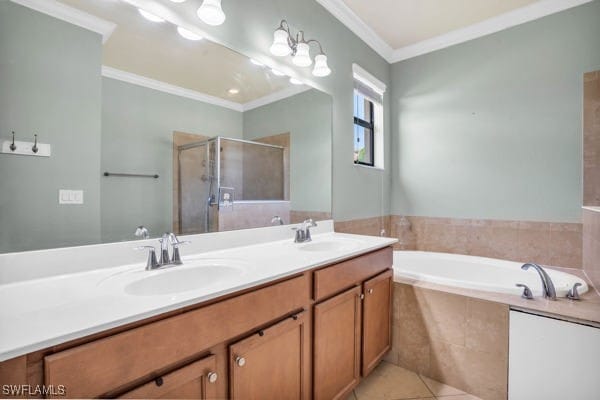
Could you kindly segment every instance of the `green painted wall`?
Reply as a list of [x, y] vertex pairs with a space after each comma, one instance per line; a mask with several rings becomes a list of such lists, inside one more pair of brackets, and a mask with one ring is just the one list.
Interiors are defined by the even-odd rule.
[[[384, 104], [385, 116], [385, 138], [386, 144], [385, 159], [386, 171], [381, 171], [353, 166], [353, 92], [352, 63], [357, 63], [389, 86], [390, 65], [374, 51], [314, 0], [253, 0], [249, 1], [223, 2], [223, 8], [227, 16], [226, 23], [219, 27], [202, 26], [221, 42], [250, 57], [260, 57], [269, 56], [269, 48], [273, 39], [273, 32], [284, 17], [295, 31], [304, 30], [308, 37], [318, 39], [323, 45], [333, 72], [328, 78], [313, 78], [310, 73], [311, 69], [294, 67], [294, 70], [317, 83], [317, 87], [333, 97], [333, 215], [335, 220], [344, 220], [389, 214], [391, 172], [390, 140], [391, 136], [389, 92], [385, 96]], [[196, 23], [192, 16], [189, 22]]]
[[153, 236], [172, 229], [173, 170], [172, 136], [174, 131], [213, 136], [220, 135], [242, 139], [242, 113], [221, 107], [157, 91], [108, 78], [102, 78], [102, 118], [101, 171], [149, 174], [158, 174], [160, 179], [101, 178], [101, 202], [102, 242], [131, 240], [134, 228], [143, 224], [150, 229]]
[[[93, 243], [100, 241], [100, 121], [101, 87], [100, 70], [102, 46], [101, 36], [7, 1], [0, 1], [0, 138], [7, 139], [13, 129], [17, 134], [17, 140], [33, 141], [33, 134], [38, 133], [40, 142], [52, 144], [52, 158], [18, 156], [0, 154], [0, 253], [4, 252]], [[58, 190], [62, 189], [83, 189], [85, 205], [67, 206], [58, 204]]]
[[332, 132], [332, 101], [331, 96], [313, 89], [302, 93], [243, 113], [243, 131], [245, 139], [252, 140], [256, 138], [290, 132], [290, 189], [291, 209], [298, 211], [314, 211], [331, 212], [331, 208]]
[[582, 196], [582, 106], [583, 72], [600, 69], [600, 2], [596, 1], [485, 37], [392, 65], [393, 165], [392, 202], [391, 211], [396, 214], [445, 217], [556, 221], [579, 221]]

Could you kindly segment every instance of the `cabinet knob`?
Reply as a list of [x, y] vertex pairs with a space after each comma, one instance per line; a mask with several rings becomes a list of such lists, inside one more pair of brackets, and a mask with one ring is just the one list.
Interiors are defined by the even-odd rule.
[[214, 383], [216, 382], [218, 378], [218, 374], [215, 372], [209, 372], [207, 376], [209, 384], [210, 383]]
[[239, 367], [243, 367], [246, 363], [246, 361], [244, 357], [240, 357], [238, 356], [235, 361], [236, 363]]
[[373, 293], [373, 289], [368, 289], [368, 294], [372, 294]]

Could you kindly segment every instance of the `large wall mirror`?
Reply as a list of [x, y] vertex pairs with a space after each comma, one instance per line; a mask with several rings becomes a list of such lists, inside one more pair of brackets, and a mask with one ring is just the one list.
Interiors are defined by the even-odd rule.
[[331, 217], [332, 100], [329, 95], [279, 74], [239, 53], [209, 40], [197, 40], [168, 22], [154, 23], [144, 18], [136, 8], [122, 1], [92, 0], [58, 0], [66, 5], [115, 24], [117, 28], [103, 44], [97, 34], [9, 1], [0, 3], [0, 141], [12, 141], [12, 130], [17, 144], [37, 141], [51, 146], [51, 156], [0, 154], [0, 253], [139, 239], [134, 234], [139, 225], [146, 227], [153, 238], [169, 230], [183, 235], [296, 223], [308, 218], [326, 219]]

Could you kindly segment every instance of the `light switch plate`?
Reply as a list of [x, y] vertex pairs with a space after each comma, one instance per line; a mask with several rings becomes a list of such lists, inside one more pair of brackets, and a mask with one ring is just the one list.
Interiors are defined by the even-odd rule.
[[59, 192], [59, 204], [68, 205], [77, 205], [84, 204], [83, 190], [70, 190], [60, 189]]

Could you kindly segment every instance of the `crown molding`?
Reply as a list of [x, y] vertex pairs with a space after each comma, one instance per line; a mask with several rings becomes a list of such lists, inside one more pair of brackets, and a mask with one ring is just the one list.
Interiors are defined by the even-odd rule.
[[394, 50], [391, 59], [391, 63], [402, 61], [411, 58], [475, 39], [507, 29], [556, 13], [593, 1], [594, 0], [542, 0], [537, 2], [485, 20], [475, 24], [459, 29], [404, 47]]
[[389, 63], [394, 63], [445, 48], [491, 34], [528, 22], [587, 3], [594, 0], [540, 0], [534, 3], [462, 28], [404, 47], [393, 49], [373, 30], [341, 0], [315, 0], [320, 4]]
[[243, 113], [243, 105], [235, 102], [223, 99], [203, 93], [177, 86], [161, 81], [156, 80], [132, 73], [124, 71], [107, 66], [102, 66], [102, 76], [155, 90], [174, 95], [226, 108]]
[[312, 89], [310, 86], [304, 85], [298, 85], [294, 86], [291, 86], [281, 90], [259, 98], [248, 102], [243, 104], [243, 111], [247, 111], [293, 96]]
[[72, 7], [66, 5], [55, 0], [11, 0], [12, 2], [45, 14], [80, 27], [97, 33], [102, 36], [102, 42], [105, 43], [111, 35], [116, 27], [114, 23], [97, 17]]
[[315, 0], [361, 39], [383, 58], [390, 63], [390, 61], [394, 50], [369, 26], [345, 4], [343, 0]]
[[239, 103], [227, 100], [214, 96], [170, 84], [165, 82], [156, 80], [132, 73], [107, 66], [102, 66], [101, 73], [103, 77], [121, 81], [166, 93], [214, 105], [240, 112], [248, 111], [295, 95], [311, 89], [311, 87], [306, 85], [291, 86], [284, 89], [245, 103]]

